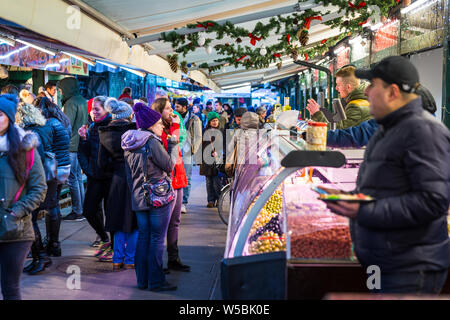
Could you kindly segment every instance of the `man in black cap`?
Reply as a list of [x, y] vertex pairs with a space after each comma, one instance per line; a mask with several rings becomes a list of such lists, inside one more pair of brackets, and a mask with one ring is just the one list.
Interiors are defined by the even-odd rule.
[[378, 266], [380, 273], [379, 285], [367, 282], [369, 289], [384, 293], [419, 293], [438, 294], [444, 285], [450, 263], [450, 246], [447, 225], [447, 211], [449, 207], [450, 183], [450, 134], [448, 129], [428, 112], [423, 110], [421, 98], [415, 93], [419, 80], [418, 72], [408, 59], [398, 56], [393, 56], [384, 59], [370, 70], [356, 70], [355, 74], [358, 78], [370, 80], [371, 84], [366, 90], [370, 105], [370, 112], [380, 126], [368, 143], [364, 161], [361, 165], [358, 175], [356, 192], [372, 196], [376, 200], [371, 202], [350, 202], [342, 201], [326, 204], [333, 212], [350, 218], [350, 230], [357, 258], [363, 267]]
[[239, 129], [241, 124], [241, 120], [244, 113], [247, 112], [247, 108], [240, 107], [236, 109], [234, 119], [231, 125], [230, 124], [230, 129]]

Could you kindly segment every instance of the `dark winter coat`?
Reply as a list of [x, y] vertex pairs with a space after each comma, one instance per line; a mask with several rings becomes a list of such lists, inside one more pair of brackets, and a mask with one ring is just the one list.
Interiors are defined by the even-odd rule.
[[105, 230], [111, 232], [119, 231], [130, 232], [137, 229], [137, 223], [135, 214], [131, 208], [131, 192], [128, 186], [126, 177], [124, 151], [121, 146], [121, 137], [127, 130], [136, 130], [136, 124], [123, 120], [116, 120], [111, 122], [106, 126], [99, 127], [99, 138], [100, 144], [98, 156], [98, 166], [99, 168], [112, 173], [110, 188], [106, 202], [105, 209], [106, 220]]
[[80, 139], [78, 154], [78, 158], [81, 168], [88, 178], [92, 179], [103, 180], [111, 178], [111, 172], [103, 169], [99, 168], [98, 164], [99, 140], [99, 136], [98, 129], [99, 127], [108, 125], [111, 120], [111, 115], [108, 114], [105, 119], [99, 122], [92, 122], [87, 131], [87, 136], [86, 140]]
[[421, 97], [388, 115], [379, 121], [380, 126], [368, 144], [364, 159], [358, 174], [357, 191], [370, 195], [377, 200], [361, 205], [356, 219], [351, 219], [350, 228], [356, 255], [363, 266], [376, 265], [380, 267], [382, 272], [402, 272], [444, 270], [450, 266], [450, 245], [447, 227], [447, 217], [449, 205], [450, 185], [450, 134], [448, 129], [422, 108]]
[[[23, 234], [17, 239], [5, 241], [0, 241], [0, 243], [23, 241], [34, 241], [35, 237], [32, 225], [31, 212], [37, 208], [44, 199], [47, 191], [47, 185], [45, 179], [43, 166], [38, 152], [34, 149], [34, 162], [29, 174], [24, 188], [22, 191], [18, 201], [14, 204], [14, 198], [20, 187], [8, 162], [7, 158], [8, 146], [6, 143], [6, 137], [0, 137], [0, 199], [5, 199], [4, 206], [12, 211], [19, 217], [23, 217], [24, 227]], [[22, 129], [18, 129], [23, 137], [21, 141], [23, 147], [25, 151], [33, 149], [39, 144], [39, 140], [36, 134], [30, 132], [24, 133]]]
[[65, 166], [70, 165], [70, 155], [69, 151], [70, 139], [68, 132], [64, 127], [58, 120], [54, 118], [49, 118], [46, 122], [44, 126], [35, 123], [31, 123], [25, 124], [24, 129], [34, 131], [39, 137], [40, 143], [37, 149], [43, 162], [45, 158], [44, 152], [51, 152], [55, 154], [58, 166]]
[[[178, 156], [177, 139], [173, 136], [168, 141], [168, 151], [166, 151], [160, 138], [150, 131], [144, 130], [128, 130], [122, 137], [122, 147], [125, 151], [127, 181], [132, 193], [132, 211], [147, 211], [153, 209], [148, 206], [142, 186], [144, 182], [144, 170], [147, 169], [147, 175], [151, 183], [155, 183], [161, 179], [168, 178], [170, 179]], [[149, 151], [147, 160], [145, 156], [147, 143]]]
[[69, 119], [71, 124], [72, 130], [70, 145], [70, 152], [78, 152], [79, 143], [80, 139], [78, 132], [79, 128], [88, 123], [88, 119], [89, 117], [87, 109], [87, 100], [81, 96], [78, 82], [75, 78], [70, 77], [59, 80], [57, 85], [62, 91], [62, 95], [63, 111]]
[[[203, 135], [202, 148], [202, 162], [200, 165], [200, 169], [199, 174], [203, 176], [217, 176], [219, 173], [218, 167], [222, 164], [224, 165], [224, 160], [225, 158], [223, 154], [225, 149], [226, 139], [224, 135], [224, 131], [218, 129], [210, 128], [206, 129]], [[216, 158], [211, 157], [214, 149], [217, 154]]]
[[47, 121], [47, 125], [51, 126], [53, 134], [52, 148], [52, 152], [55, 153], [57, 162], [58, 162], [58, 166], [65, 166], [70, 165], [70, 154], [69, 150], [70, 144], [70, 138], [69, 134], [67, 130], [61, 123], [58, 119], [54, 118], [49, 118]]

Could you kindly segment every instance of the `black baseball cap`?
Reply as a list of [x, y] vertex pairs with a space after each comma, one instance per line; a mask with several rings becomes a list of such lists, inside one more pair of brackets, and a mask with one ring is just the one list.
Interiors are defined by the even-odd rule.
[[371, 69], [356, 69], [355, 74], [356, 78], [372, 80], [374, 78], [379, 78], [390, 84], [397, 84], [402, 91], [409, 93], [414, 93], [419, 82], [419, 75], [417, 70], [413, 64], [407, 58], [400, 56], [391, 56], [386, 58], [385, 58], [378, 63]]
[[184, 107], [187, 107], [188, 105], [188, 100], [185, 98], [178, 98], [175, 103], [180, 105]]

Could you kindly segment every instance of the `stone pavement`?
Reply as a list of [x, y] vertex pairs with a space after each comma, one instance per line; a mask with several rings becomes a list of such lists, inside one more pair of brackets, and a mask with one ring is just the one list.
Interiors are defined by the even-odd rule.
[[[96, 249], [89, 247], [96, 237], [93, 230], [86, 221], [79, 222], [63, 221], [61, 227], [62, 257], [52, 258], [53, 262], [52, 266], [39, 275], [31, 276], [24, 274], [21, 281], [22, 298], [32, 300], [102, 300], [189, 299], [196, 300], [221, 299], [220, 284], [220, 264], [224, 253], [227, 227], [221, 222], [216, 208], [210, 209], [206, 208], [206, 197], [205, 178], [198, 175], [198, 166], [193, 169], [192, 186], [187, 215], [183, 213], [180, 226], [179, 243], [180, 256], [183, 262], [191, 266], [191, 272], [187, 273], [173, 271], [167, 276], [167, 280], [179, 286], [176, 291], [160, 293], [138, 290], [136, 286], [135, 270], [112, 272], [112, 264], [98, 261], [93, 255]], [[81, 274], [80, 280], [81, 290], [71, 290], [67, 288], [68, 278], [72, 275], [65, 273], [70, 265], [80, 266]], [[41, 233], [45, 234], [45, 226], [43, 218], [40, 222]], [[165, 252], [164, 260], [166, 264], [167, 256]]]

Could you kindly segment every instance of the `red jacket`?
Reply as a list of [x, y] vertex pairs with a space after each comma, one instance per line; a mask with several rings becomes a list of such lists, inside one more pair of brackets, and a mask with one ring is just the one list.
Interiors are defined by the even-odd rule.
[[[182, 159], [181, 152], [177, 145], [178, 151], [178, 155], [176, 163], [172, 175], [173, 179], [172, 180], [172, 185], [175, 190], [183, 188], [187, 186], [188, 184], [186, 175], [185, 170]], [[174, 134], [179, 137], [180, 128], [180, 124], [173, 124], [170, 128], [169, 132], [171, 135]], [[164, 131], [161, 137], [164, 146], [166, 150], [168, 150], [167, 135]]]
[[132, 99], [128, 94], [124, 93], [120, 95], [118, 99], [119, 100], [121, 100], [123, 98], [127, 98]]

